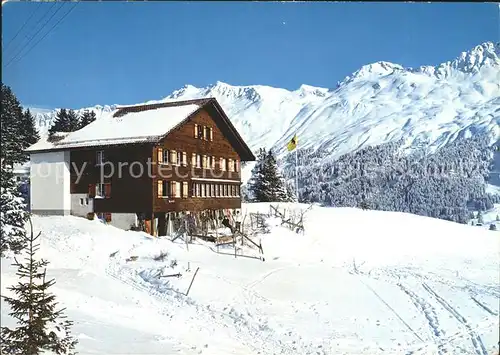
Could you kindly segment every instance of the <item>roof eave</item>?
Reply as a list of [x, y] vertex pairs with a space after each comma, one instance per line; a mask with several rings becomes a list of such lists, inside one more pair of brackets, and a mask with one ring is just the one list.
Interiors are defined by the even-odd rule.
[[255, 161], [256, 158], [251, 150], [248, 146], [245, 141], [238, 132], [221, 106], [215, 98], [211, 98], [204, 106], [209, 104], [213, 104], [216, 109], [221, 116], [226, 122], [225, 122], [228, 126], [237, 139], [241, 145], [241, 148], [245, 151], [245, 155], [241, 156], [242, 161]]

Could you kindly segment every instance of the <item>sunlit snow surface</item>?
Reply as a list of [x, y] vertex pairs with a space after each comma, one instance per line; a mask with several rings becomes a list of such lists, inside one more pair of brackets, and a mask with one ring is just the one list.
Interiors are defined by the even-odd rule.
[[[499, 338], [499, 232], [410, 214], [341, 208], [314, 207], [305, 214], [305, 234], [297, 234], [281, 226], [280, 220], [268, 218], [270, 233], [257, 235], [254, 240], [262, 243], [265, 261], [239, 256], [259, 256], [257, 250], [244, 246], [237, 250], [238, 256], [217, 254], [213, 244], [197, 242], [188, 246], [165, 239], [154, 239], [142, 233], [121, 230], [97, 222], [75, 217], [34, 217], [35, 231], [42, 231], [42, 256], [50, 260], [49, 274], [56, 278], [55, 292], [61, 305], [75, 322], [74, 334], [80, 338], [79, 354], [438, 354], [493, 354]], [[9, 295], [6, 287], [16, 281], [15, 270], [7, 259], [2, 259], [2, 295]], [[244, 205], [243, 212], [269, 212], [269, 204]], [[2, 300], [2, 325], [11, 325], [7, 307]], [[199, 268], [188, 297], [184, 296], [197, 268]], [[163, 261], [153, 260], [163, 251], [168, 253]], [[279, 208], [308, 208], [291, 204]], [[181, 273], [181, 277], [157, 277]], [[234, 254], [233, 247], [227, 247], [226, 253]], [[125, 261], [132, 256], [138, 256], [136, 261]]]

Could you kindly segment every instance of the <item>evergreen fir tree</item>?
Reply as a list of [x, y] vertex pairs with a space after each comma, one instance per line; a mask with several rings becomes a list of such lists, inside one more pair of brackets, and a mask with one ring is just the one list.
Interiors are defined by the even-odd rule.
[[0, 121], [1, 119], [1, 140], [2, 142], [1, 157], [4, 162], [10, 165], [17, 163], [22, 163], [28, 160], [27, 155], [22, 151], [27, 147], [23, 140], [24, 136], [23, 135], [24, 128], [22, 124], [23, 120], [23, 112], [20, 104], [10, 87], [3, 84], [1, 86], [1, 93], [2, 97]]
[[68, 130], [65, 132], [73, 132], [81, 128], [80, 125], [80, 119], [78, 115], [74, 110], [71, 109], [67, 111], [68, 123]]
[[267, 155], [265, 149], [261, 147], [257, 155], [257, 159], [255, 165], [252, 169], [251, 177], [248, 183], [248, 191], [250, 195], [249, 197], [251, 201], [256, 202], [266, 201], [265, 200], [264, 192], [265, 188], [264, 184], [263, 167]]
[[80, 129], [86, 126], [92, 122], [96, 120], [96, 115], [94, 111], [91, 111], [88, 110], [84, 111], [80, 118], [79, 127], [78, 129]]
[[283, 177], [278, 169], [277, 162], [272, 151], [266, 152], [266, 149], [260, 149], [258, 154], [257, 161], [252, 171], [252, 176], [248, 184], [248, 188], [252, 195], [251, 200], [255, 202], [279, 202], [292, 201], [293, 199]]
[[60, 109], [56, 116], [56, 118], [53, 124], [49, 129], [48, 131], [49, 135], [49, 137], [53, 137], [54, 133], [61, 132], [69, 132], [70, 124], [68, 116], [67, 110], [63, 108], [64, 109]]
[[17, 274], [20, 281], [16, 284], [7, 288], [14, 293], [14, 297], [3, 297], [12, 311], [8, 314], [17, 320], [18, 326], [13, 329], [6, 327], [1, 328], [2, 342], [0, 346], [2, 354], [17, 355], [35, 355], [42, 354], [44, 350], [52, 351], [56, 354], [73, 354], [77, 341], [72, 336], [70, 330], [72, 322], [67, 320], [62, 310], [56, 310], [57, 305], [54, 295], [47, 291], [55, 282], [54, 280], [46, 281], [46, 267], [49, 263], [45, 260], [35, 261], [35, 254], [39, 248], [37, 241], [40, 235], [34, 235], [32, 225], [31, 232], [27, 239], [28, 245], [26, 252], [25, 263], [20, 263], [15, 259], [15, 265], [18, 269]]
[[0, 255], [4, 256], [5, 252], [9, 250], [15, 253], [19, 253], [25, 246], [26, 241], [25, 224], [29, 217], [28, 213], [25, 209], [25, 204], [21, 195], [17, 188], [16, 183], [11, 169], [2, 161], [1, 168], [1, 182], [0, 205], [0, 228], [1, 232], [0, 243]]
[[278, 168], [277, 162], [274, 155], [270, 149], [267, 154], [263, 167], [263, 173], [267, 188], [268, 201], [273, 202], [286, 202], [291, 200], [291, 196], [289, 196], [284, 179]]
[[481, 211], [478, 211], [477, 218], [479, 224], [484, 224], [484, 220], [483, 215]]
[[36, 128], [34, 118], [31, 113], [29, 109], [24, 111], [23, 116], [22, 125], [23, 129], [22, 131], [23, 135], [23, 139], [25, 148], [29, 147], [31, 145], [37, 143], [40, 138], [39, 134]]

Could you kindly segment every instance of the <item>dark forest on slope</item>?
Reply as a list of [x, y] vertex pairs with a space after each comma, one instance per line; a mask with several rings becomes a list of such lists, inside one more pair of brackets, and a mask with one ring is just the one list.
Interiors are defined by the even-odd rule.
[[[350, 207], [366, 206], [371, 209], [406, 212], [464, 223], [470, 219], [471, 210], [487, 210], [500, 201], [500, 196], [486, 193], [485, 188], [496, 147], [491, 147], [489, 137], [479, 135], [472, 138], [460, 138], [432, 154], [427, 154], [424, 150], [406, 154], [401, 151], [402, 142], [389, 143], [374, 147], [370, 147], [346, 154], [335, 160], [328, 158], [328, 152], [317, 150], [299, 150], [299, 185], [301, 202], [316, 202], [327, 206]], [[284, 160], [284, 174], [289, 179], [295, 179], [295, 155], [290, 153]]]

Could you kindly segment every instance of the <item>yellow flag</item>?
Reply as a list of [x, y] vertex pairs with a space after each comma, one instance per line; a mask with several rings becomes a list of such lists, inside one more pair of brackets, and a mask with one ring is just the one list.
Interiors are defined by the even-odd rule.
[[294, 136], [289, 142], [287, 146], [288, 151], [292, 151], [296, 148], [297, 144], [297, 135], [295, 134]]

